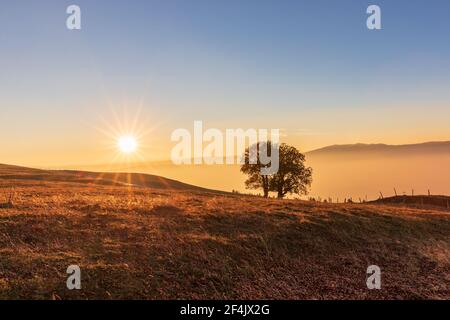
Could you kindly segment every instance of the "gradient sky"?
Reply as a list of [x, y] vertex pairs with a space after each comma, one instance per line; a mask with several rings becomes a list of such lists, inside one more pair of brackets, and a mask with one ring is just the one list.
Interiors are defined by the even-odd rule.
[[[364, 1], [358, 0], [298, 1], [207, 1], [201, 0], [165, 1], [99, 1], [23, 1], [0, 3], [0, 162], [41, 167], [100, 163], [114, 158], [114, 151], [109, 148], [115, 142], [103, 132], [117, 130], [140, 111], [137, 123], [141, 131], [150, 131], [142, 139], [141, 156], [149, 160], [170, 158], [170, 133], [177, 128], [192, 128], [193, 120], [203, 120], [206, 127], [229, 128], [283, 128], [283, 140], [305, 151], [331, 144], [366, 142], [398, 144], [450, 139], [450, 4], [449, 0], [419, 1]], [[378, 4], [382, 11], [382, 31], [369, 31], [366, 27], [366, 9], [369, 4]], [[71, 4], [80, 5], [82, 12], [82, 31], [66, 30], [66, 8]]]

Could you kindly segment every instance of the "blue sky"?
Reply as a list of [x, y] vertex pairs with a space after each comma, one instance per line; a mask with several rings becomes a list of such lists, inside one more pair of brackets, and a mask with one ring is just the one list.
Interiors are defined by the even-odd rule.
[[[0, 5], [0, 113], [2, 124], [0, 132], [9, 142], [2, 142], [12, 156], [19, 158], [34, 150], [27, 144], [30, 138], [42, 137], [49, 151], [62, 146], [69, 140], [81, 150], [91, 142], [90, 131], [99, 117], [109, 118], [111, 109], [126, 107], [131, 114], [142, 104], [143, 112], [161, 127], [158, 145], [168, 141], [168, 133], [176, 128], [190, 126], [195, 119], [203, 120], [213, 127], [258, 127], [281, 128], [293, 133], [289, 139], [308, 148], [319, 147], [328, 143], [379, 142], [407, 143], [413, 140], [442, 139], [449, 136], [450, 62], [450, 2], [445, 0], [423, 1], [362, 1], [354, 0], [332, 1], [117, 1], [19, 1]], [[69, 4], [78, 4], [82, 11], [82, 31], [70, 31], [65, 28], [66, 9]], [[366, 27], [366, 9], [369, 4], [378, 4], [382, 11], [382, 31], [369, 31]], [[307, 136], [297, 137], [295, 132], [306, 132]], [[163, 147], [154, 153], [164, 153]]]

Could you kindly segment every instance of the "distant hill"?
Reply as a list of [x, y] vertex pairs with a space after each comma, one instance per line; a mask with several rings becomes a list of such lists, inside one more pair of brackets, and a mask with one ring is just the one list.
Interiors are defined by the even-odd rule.
[[217, 191], [196, 186], [154, 175], [138, 173], [113, 173], [67, 170], [44, 170], [8, 165], [0, 164], [0, 179], [7, 180], [14, 180], [67, 182], [76, 183], [104, 185], [147, 187], [159, 189], [196, 191], [219, 192]]
[[307, 152], [307, 155], [311, 156], [326, 155], [332, 154], [337, 155], [339, 154], [344, 155], [372, 154], [377, 154], [385, 156], [388, 155], [406, 155], [410, 154], [418, 155], [437, 154], [439, 153], [450, 154], [450, 141], [445, 141], [441, 142], [430, 142], [415, 144], [396, 145], [378, 144], [362, 144], [364, 143], [341, 145], [333, 145]]
[[450, 194], [450, 141], [431, 142], [416, 144], [401, 145], [369, 144], [334, 145], [319, 149], [306, 153], [307, 162], [313, 169], [313, 180], [312, 193], [321, 197], [346, 198], [351, 197], [355, 200], [364, 199], [376, 199], [381, 191], [386, 196], [394, 195], [394, 187], [399, 195], [413, 195], [428, 194], [428, 189], [433, 195]]

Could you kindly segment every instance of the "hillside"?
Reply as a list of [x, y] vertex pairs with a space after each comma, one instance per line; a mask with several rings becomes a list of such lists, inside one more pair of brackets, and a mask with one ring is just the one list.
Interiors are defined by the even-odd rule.
[[444, 141], [442, 142], [429, 142], [414, 144], [397, 145], [377, 144], [365, 144], [361, 143], [342, 145], [333, 145], [311, 151], [306, 153], [309, 156], [314, 156], [327, 154], [338, 155], [336, 154], [345, 155], [350, 155], [354, 156], [362, 154], [380, 155], [384, 157], [388, 156], [413, 155], [445, 154], [450, 154], [450, 141]]
[[71, 170], [43, 170], [0, 164], [0, 179], [7, 180], [12, 180], [42, 182], [68, 182], [72, 183], [119, 186], [150, 187], [150, 188], [174, 190], [186, 190], [212, 192], [220, 192], [180, 182], [172, 179], [168, 179], [160, 176], [138, 173], [125, 173], [95, 172]]
[[396, 196], [385, 198], [379, 199], [371, 202], [377, 204], [394, 204], [402, 206], [407, 206], [419, 208], [431, 208], [436, 209], [441, 208], [450, 211], [450, 196], [428, 196], [424, 195], [410, 196], [402, 195], [400, 196]]
[[312, 188], [312, 194], [321, 196], [323, 198], [330, 197], [335, 198], [372, 199], [377, 199], [381, 191], [385, 197], [395, 196], [394, 187], [399, 195], [428, 194], [428, 189], [432, 195], [450, 194], [450, 142], [430, 142], [420, 144], [404, 145], [364, 144], [342, 145], [331, 146], [306, 153], [307, 163], [314, 169], [314, 180]]
[[[0, 299], [20, 298], [47, 299], [222, 299], [450, 299], [450, 240], [450, 215], [447, 211], [423, 210], [378, 204], [329, 204], [291, 200], [262, 199], [258, 197], [185, 190], [173, 190], [125, 185], [84, 183], [80, 180], [61, 180], [59, 174], [67, 178], [73, 173], [50, 172], [14, 167], [1, 166], [0, 171], [0, 203], [5, 200], [11, 187], [16, 189], [12, 207], [0, 209]], [[373, 291], [366, 288], [366, 267], [374, 263], [382, 268], [382, 289]], [[82, 272], [82, 290], [66, 290], [67, 267], [73, 264], [80, 265]]]

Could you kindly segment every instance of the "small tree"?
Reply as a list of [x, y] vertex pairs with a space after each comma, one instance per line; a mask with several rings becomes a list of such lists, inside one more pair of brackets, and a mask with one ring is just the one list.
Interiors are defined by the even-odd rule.
[[[305, 166], [305, 158], [304, 154], [300, 153], [296, 148], [283, 143], [279, 147], [279, 169], [276, 173], [269, 175], [261, 175], [261, 168], [267, 167], [260, 162], [259, 155], [260, 144], [256, 144], [257, 154], [257, 164], [249, 164], [251, 147], [247, 148], [244, 156], [245, 162], [241, 168], [241, 172], [247, 174], [248, 178], [245, 182], [247, 189], [257, 189], [262, 188], [264, 193], [264, 197], [267, 198], [270, 191], [277, 192], [278, 198], [283, 198], [288, 194], [293, 194], [306, 195], [312, 182], [312, 168]], [[270, 141], [266, 150], [270, 150]]]

